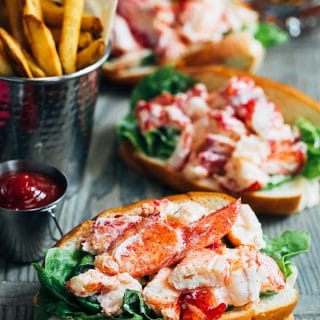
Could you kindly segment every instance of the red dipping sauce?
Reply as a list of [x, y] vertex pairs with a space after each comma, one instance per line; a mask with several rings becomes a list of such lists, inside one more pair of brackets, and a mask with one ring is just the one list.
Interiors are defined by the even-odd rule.
[[45, 206], [57, 200], [63, 193], [63, 188], [55, 181], [50, 177], [41, 173], [21, 171], [22, 172], [11, 172], [0, 176], [0, 207], [12, 210], [26, 210], [33, 209]]

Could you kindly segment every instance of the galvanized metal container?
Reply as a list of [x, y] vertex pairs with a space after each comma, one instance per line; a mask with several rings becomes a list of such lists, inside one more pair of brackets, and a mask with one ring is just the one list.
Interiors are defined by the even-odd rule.
[[57, 228], [62, 237], [62, 231], [59, 225], [58, 221], [63, 205], [68, 185], [67, 179], [63, 172], [51, 166], [34, 161], [22, 160], [12, 160], [0, 163], [0, 176], [9, 172], [30, 171], [41, 173], [50, 177], [61, 186], [63, 193], [57, 200], [45, 206], [38, 208], [26, 210], [12, 210], [0, 207], [0, 255], [12, 261], [23, 263], [39, 260], [44, 256], [46, 249], [52, 246], [56, 240], [55, 236]]
[[93, 118], [99, 85], [99, 77], [101, 68], [110, 53], [110, 45], [106, 52], [98, 61], [86, 68], [69, 75], [64, 75], [60, 77], [53, 77], [29, 79], [14, 77], [0, 77], [0, 162], [12, 159], [27, 159], [41, 161], [52, 165], [62, 170], [67, 174], [70, 184], [69, 193], [74, 192], [78, 187], [82, 179], [89, 148], [93, 123]]

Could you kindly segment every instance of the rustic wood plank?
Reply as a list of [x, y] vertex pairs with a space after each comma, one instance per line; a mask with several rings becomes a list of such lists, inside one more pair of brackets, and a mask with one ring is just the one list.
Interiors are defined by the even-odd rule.
[[30, 282], [12, 281], [8, 282], [3, 280], [0, 287], [0, 305], [20, 306], [30, 306], [32, 303], [32, 299], [38, 290], [39, 289], [39, 285], [38, 281]]

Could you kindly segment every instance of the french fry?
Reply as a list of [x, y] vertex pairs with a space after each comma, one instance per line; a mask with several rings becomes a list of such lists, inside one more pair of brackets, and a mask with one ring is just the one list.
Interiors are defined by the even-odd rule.
[[[49, 0], [41, 0], [41, 4], [43, 16], [45, 23], [49, 26], [62, 28], [64, 12], [64, 8], [60, 6]], [[95, 37], [100, 35], [103, 30], [103, 26], [101, 21], [98, 17], [84, 14], [83, 13], [81, 21], [81, 31], [87, 31], [92, 33]]]
[[62, 65], [64, 72], [68, 74], [76, 71], [76, 58], [78, 46], [80, 31], [81, 19], [83, 11], [84, 4], [84, 0], [65, 0], [64, 7], [64, 17], [63, 22], [60, 42], [59, 49], [59, 53]]
[[44, 71], [40, 68], [34, 60], [32, 56], [24, 49], [22, 49], [22, 51], [28, 63], [30, 69], [32, 73], [33, 77], [37, 78], [41, 77], [45, 77], [46, 75]]
[[89, 32], [81, 32], [80, 34], [78, 46], [78, 49], [82, 49], [86, 47], [94, 40], [92, 34]]
[[[93, 41], [93, 37], [91, 33], [89, 32], [81, 32], [79, 37], [78, 48], [78, 49], [82, 49], [86, 47]], [[59, 28], [52, 27], [50, 28], [49, 28], [53, 36], [54, 40], [57, 45], [60, 43], [61, 35], [61, 29]]]
[[21, 44], [23, 44], [22, 20], [22, 16], [23, 0], [5, 0], [6, 7], [9, 21], [10, 29], [11, 33], [16, 40]]
[[103, 39], [98, 39], [94, 41], [89, 45], [89, 46], [85, 48], [77, 54], [77, 61], [76, 65], [78, 70], [82, 69], [92, 64], [96, 61], [102, 56], [105, 51], [105, 43]]
[[17, 76], [32, 78], [32, 74], [27, 61], [24, 55], [18, 42], [9, 34], [2, 28], [0, 28], [0, 41], [2, 41], [3, 47], [6, 55], [14, 71]]
[[35, 59], [39, 65], [48, 76], [62, 76], [62, 68], [52, 35], [50, 31], [41, 20], [36, 17], [32, 15], [25, 15], [23, 18], [26, 26], [29, 37], [29, 44], [31, 48], [33, 55]]
[[0, 75], [3, 76], [9, 76], [14, 74], [13, 70], [10, 63], [7, 58], [6, 56], [2, 42], [1, 40], [0, 43]]
[[22, 18], [22, 23], [23, 33], [29, 44], [31, 41], [29, 33], [28, 35], [28, 30], [24, 20], [23, 17], [24, 16], [30, 14], [28, 15], [33, 15], [39, 19], [40, 20], [42, 20], [42, 13], [40, 0], [23, 0], [25, 1], [23, 9]]
[[26, 15], [33, 15], [39, 19], [40, 20], [42, 20], [42, 13], [41, 4], [40, 0], [25, 0], [25, 6], [24, 4], [23, 14]]

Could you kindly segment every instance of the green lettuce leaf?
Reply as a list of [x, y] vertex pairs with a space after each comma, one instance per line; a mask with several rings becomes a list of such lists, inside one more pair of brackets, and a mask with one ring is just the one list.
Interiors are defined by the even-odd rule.
[[83, 256], [80, 261], [74, 269], [73, 268], [72, 276], [76, 276], [89, 270], [93, 268], [94, 260], [94, 256], [90, 255], [91, 254], [87, 254]]
[[69, 279], [75, 268], [79, 263], [81, 259], [81, 250], [63, 250], [59, 248], [50, 248], [47, 252], [45, 259], [45, 271], [49, 274], [53, 275], [61, 281], [65, 282]]
[[53, 248], [48, 250], [46, 255], [44, 268], [38, 264], [32, 264], [37, 272], [41, 288], [37, 297], [37, 303], [34, 309], [33, 320], [47, 320], [53, 315], [63, 319], [82, 320], [100, 320], [104, 319], [109, 320], [158, 320], [162, 318], [155, 314], [153, 310], [146, 305], [142, 298], [141, 293], [131, 290], [126, 290], [123, 301], [123, 308], [124, 312], [120, 315], [115, 317], [107, 316], [102, 312], [95, 295], [84, 298], [77, 297], [67, 290], [65, 286], [66, 282], [72, 277], [93, 268], [94, 257], [91, 255], [80, 250], [66, 250], [58, 248]]
[[82, 320], [95, 320], [106, 319], [106, 315], [102, 313], [98, 313], [93, 315], [89, 315], [84, 312], [78, 307], [73, 307], [63, 301], [59, 300], [55, 297], [51, 295], [49, 291], [42, 287], [39, 292], [37, 299], [37, 304], [34, 308], [33, 317], [34, 320], [45, 320], [49, 319], [53, 315], [54, 315], [63, 319]]
[[152, 51], [151, 53], [145, 56], [142, 60], [140, 64], [142, 66], [146, 66], [155, 65], [157, 64], [157, 60], [155, 55]]
[[299, 254], [303, 253], [309, 250], [310, 244], [310, 236], [307, 232], [295, 231], [291, 231], [289, 230], [284, 232], [281, 236], [271, 239], [265, 238], [266, 242], [266, 247], [263, 249], [261, 251], [273, 258], [276, 261], [286, 278], [291, 275], [292, 271], [291, 267], [292, 267], [291, 259]]
[[292, 175], [273, 175], [275, 176], [271, 176], [268, 183], [267, 184], [262, 190], [270, 190], [280, 186], [285, 183], [293, 179], [295, 177]]
[[299, 129], [301, 134], [301, 140], [306, 143], [307, 147], [307, 162], [304, 168], [303, 173], [304, 176], [309, 179], [320, 177], [320, 128], [315, 127], [308, 119], [300, 118], [296, 121], [296, 125]]
[[34, 313], [34, 320], [47, 320], [50, 316], [54, 315], [63, 319], [84, 320], [98, 320], [102, 319], [111, 320], [162, 320], [163, 318], [157, 315], [153, 310], [149, 308], [143, 300], [140, 292], [132, 290], [126, 290], [124, 295], [123, 304], [123, 308], [124, 312], [120, 315], [116, 316], [107, 316], [102, 313], [90, 314], [92, 315], [87, 314], [78, 308], [74, 308], [62, 301], [54, 299], [49, 292], [42, 288], [39, 293], [38, 300], [38, 304], [35, 308]]
[[285, 43], [289, 41], [289, 37], [288, 33], [287, 33], [276, 25], [271, 23], [265, 22], [260, 22], [257, 27], [254, 34], [255, 39], [256, 39], [261, 42], [261, 44], [265, 47], [275, 46], [276, 45]]
[[[43, 267], [38, 264], [33, 264], [33, 265], [37, 272], [39, 281], [41, 284], [40, 294], [37, 300], [43, 301], [40, 305], [35, 307], [35, 314], [34, 318], [37, 320], [42, 320], [44, 316], [49, 313], [67, 319], [77, 319], [78, 316], [82, 316], [79, 319], [87, 319], [85, 316], [90, 316], [88, 319], [103, 319], [101, 317], [93, 318], [91, 316], [100, 315], [100, 306], [95, 299], [95, 297], [80, 298], [75, 296], [67, 290], [65, 286], [67, 281], [72, 277], [78, 274], [93, 268], [93, 256], [80, 250], [66, 250], [58, 248], [53, 248], [48, 250], [45, 259], [45, 265]], [[69, 314], [72, 314], [76, 313], [77, 317], [71, 317]]]
[[130, 98], [131, 110], [134, 109], [138, 101], [143, 100], [148, 101], [161, 94], [165, 92], [168, 92], [172, 94], [176, 94], [180, 92], [185, 92], [196, 83], [190, 76], [174, 70], [172, 66], [166, 66], [161, 68], [152, 74], [146, 77], [141, 81], [138, 84], [135, 88]]
[[129, 140], [132, 145], [138, 150], [151, 157], [162, 159], [166, 159], [170, 157], [175, 148], [177, 142], [179, 138], [180, 132], [176, 129], [170, 127], [166, 127], [155, 130], [149, 131], [145, 133], [141, 133], [138, 127], [135, 117], [131, 114], [129, 114], [121, 121], [117, 127], [117, 135], [122, 139]]
[[65, 288], [65, 282], [48, 273], [48, 272], [38, 264], [33, 264], [33, 265], [37, 272], [38, 278], [42, 288], [44, 288], [54, 297], [58, 300], [63, 302], [71, 307], [75, 308], [79, 307], [77, 305], [76, 297], [70, 292]]
[[129, 140], [134, 147], [148, 156], [161, 159], [168, 159], [174, 150], [180, 135], [179, 130], [169, 127], [165, 127], [155, 130], [151, 130], [145, 133], [141, 133], [134, 114], [135, 107], [138, 101], [143, 100], [150, 100], [164, 92], [168, 92], [174, 94], [188, 90], [195, 82], [189, 76], [174, 70], [170, 65], [159, 69], [154, 73], [142, 80], [135, 88], [130, 99], [131, 109], [129, 113], [117, 126], [117, 134], [121, 140]]
[[133, 290], [126, 290], [123, 301], [123, 306], [124, 312], [121, 316], [115, 317], [115, 319], [122, 319], [149, 320], [160, 320], [164, 318], [160, 317], [150, 308], [147, 305], [144, 301], [140, 292]]

